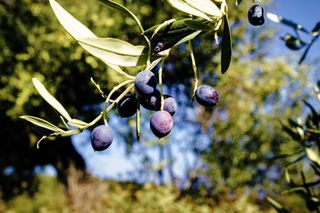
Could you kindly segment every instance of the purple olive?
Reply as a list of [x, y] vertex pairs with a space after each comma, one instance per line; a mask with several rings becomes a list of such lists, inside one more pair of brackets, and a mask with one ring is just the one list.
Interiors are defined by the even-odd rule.
[[255, 5], [251, 7], [248, 12], [248, 17], [249, 23], [255, 26], [263, 25], [265, 21], [264, 18], [264, 10], [262, 6], [258, 5]]
[[118, 112], [120, 116], [124, 118], [133, 116], [136, 112], [137, 108], [137, 101], [136, 97], [130, 94], [128, 94], [118, 102], [117, 107]]
[[196, 91], [195, 97], [198, 103], [206, 107], [212, 107], [216, 105], [219, 101], [220, 97], [217, 91], [212, 87], [208, 85], [203, 85], [199, 87], [198, 87]]
[[163, 39], [162, 39], [158, 36], [154, 36], [151, 41], [151, 48], [153, 52], [153, 53], [157, 53], [162, 51], [163, 49], [164, 51], [164, 43]]
[[150, 121], [150, 125], [151, 129], [155, 136], [156, 136], [159, 138], [161, 138], [169, 134], [173, 126], [173, 119], [171, 115], [166, 111], [158, 111], [152, 115]]
[[150, 71], [145, 70], [138, 73], [135, 79], [135, 83], [134, 83], [136, 91], [139, 95], [143, 97], [146, 96], [151, 95], [154, 91], [157, 85], [157, 80], [155, 75]]
[[149, 110], [155, 111], [160, 110], [161, 104], [161, 95], [160, 93], [156, 88], [153, 93], [149, 96], [140, 97], [139, 100], [140, 100], [140, 104], [145, 108]]
[[95, 127], [91, 134], [91, 142], [92, 146], [95, 151], [102, 151], [108, 148], [111, 144], [113, 140], [113, 136], [112, 129], [107, 125], [101, 125], [96, 127]]
[[172, 97], [168, 95], [165, 95], [164, 103], [163, 108], [164, 110], [168, 112], [173, 116], [175, 113], [177, 109], [177, 104], [176, 100]]
[[281, 37], [281, 39], [285, 41], [285, 44], [289, 49], [294, 50], [299, 50], [306, 46], [306, 43], [300, 39], [287, 33], [285, 36]]

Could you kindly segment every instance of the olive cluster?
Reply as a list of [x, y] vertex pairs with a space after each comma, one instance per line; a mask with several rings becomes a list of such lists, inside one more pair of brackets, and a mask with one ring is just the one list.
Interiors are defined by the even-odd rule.
[[[135, 114], [139, 103], [145, 108], [152, 111], [157, 111], [150, 117], [150, 128], [155, 136], [159, 138], [167, 136], [171, 131], [173, 127], [173, 116], [177, 109], [177, 103], [175, 99], [169, 95], [163, 95], [163, 104], [160, 91], [157, 88], [157, 79], [153, 72], [146, 70], [138, 73], [135, 79], [134, 86], [135, 86], [136, 96], [129, 94], [125, 95], [117, 104], [117, 109], [120, 116], [124, 118], [130, 117]], [[107, 125], [100, 125], [93, 130], [91, 137], [92, 146], [95, 151], [101, 151], [106, 149], [111, 145], [113, 138], [112, 129]], [[195, 93], [195, 98], [198, 103], [206, 107], [214, 107], [219, 101], [219, 93], [212, 87], [207, 85], [203, 85], [198, 87]]]

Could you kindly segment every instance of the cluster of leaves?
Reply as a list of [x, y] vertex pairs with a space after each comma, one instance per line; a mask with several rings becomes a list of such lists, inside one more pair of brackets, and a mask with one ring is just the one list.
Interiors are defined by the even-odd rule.
[[[141, 70], [153, 70], [161, 60], [159, 74], [160, 87], [162, 93], [162, 68], [164, 60], [170, 55], [171, 48], [194, 39], [198, 36], [207, 33], [214, 33], [217, 43], [219, 39], [217, 34], [222, 34], [221, 69], [222, 73], [226, 72], [230, 64], [231, 58], [231, 36], [228, 21], [228, 9], [225, 1], [217, 1], [213, 2], [209, 0], [204, 1], [200, 4], [192, 0], [168, 0], [168, 3], [174, 8], [192, 17], [189, 18], [171, 19], [166, 21], [147, 30], [145, 30], [137, 17], [127, 8], [111, 0], [101, 0], [101, 2], [110, 7], [133, 19], [141, 30], [141, 37], [145, 40], [146, 46], [141, 45], [136, 46], [122, 40], [113, 38], [99, 38], [92, 32], [65, 10], [54, 0], [50, 0], [51, 6], [60, 23], [73, 38], [87, 51], [92, 55], [100, 59], [108, 66], [127, 79], [113, 88], [111, 92], [107, 95], [104, 94], [99, 85], [92, 80], [92, 82], [106, 100], [105, 107], [98, 117], [89, 123], [71, 117], [63, 107], [45, 88], [35, 77], [33, 80], [34, 85], [40, 94], [60, 115], [62, 121], [65, 126], [63, 129], [41, 118], [30, 116], [21, 116], [21, 118], [30, 122], [43, 129], [44, 136], [39, 141], [48, 137], [69, 136], [76, 134], [94, 125], [103, 117], [106, 124], [107, 112], [111, 110], [133, 87], [132, 81], [136, 78], [124, 71], [122, 67], [135, 67]], [[197, 88], [197, 71], [191, 43], [190, 41], [190, 50], [195, 76], [194, 95]], [[140, 132], [140, 113], [138, 108], [136, 119], [137, 138], [139, 138]], [[127, 84], [131, 84], [114, 100], [110, 100], [112, 95]], [[110, 101], [113, 103], [108, 105]]]
[[[309, 108], [310, 112], [307, 116], [304, 122], [300, 118], [296, 120], [289, 119], [289, 125], [283, 124], [283, 130], [288, 133], [298, 146], [293, 154], [285, 154], [278, 157], [283, 157], [289, 160], [285, 170], [285, 176], [287, 184], [287, 189], [282, 192], [285, 193], [296, 193], [304, 200], [307, 208], [311, 211], [320, 211], [320, 195], [319, 191], [320, 181], [320, 112], [315, 109], [316, 104], [312, 104], [304, 100], [305, 105]], [[278, 211], [283, 212], [287, 211], [281, 204], [269, 197], [270, 202]], [[314, 91], [316, 94], [316, 98], [320, 103], [320, 81], [318, 81], [317, 85], [314, 86]], [[298, 177], [297, 171], [302, 176], [300, 181]], [[303, 168], [307, 168], [307, 171], [303, 171]]]

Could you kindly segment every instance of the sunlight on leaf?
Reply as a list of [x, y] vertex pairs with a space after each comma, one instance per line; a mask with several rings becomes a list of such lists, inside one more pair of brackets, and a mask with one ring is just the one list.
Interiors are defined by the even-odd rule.
[[179, 0], [167, 0], [168, 3], [173, 7], [182, 12], [196, 16], [201, 17], [205, 19], [210, 21], [211, 19], [204, 13], [198, 10], [184, 2], [185, 1]]
[[51, 95], [43, 85], [37, 78], [33, 78], [32, 81], [35, 87], [39, 93], [44, 99], [47, 103], [48, 103], [55, 109], [65, 118], [69, 121], [72, 120], [72, 119], [68, 113], [62, 105]]

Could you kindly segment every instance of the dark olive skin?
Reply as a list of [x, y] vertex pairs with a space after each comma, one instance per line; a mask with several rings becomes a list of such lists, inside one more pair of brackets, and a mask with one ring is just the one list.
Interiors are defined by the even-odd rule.
[[198, 103], [203, 106], [208, 107], [212, 107], [216, 105], [219, 102], [220, 98], [220, 97], [217, 91], [212, 87], [208, 85], [201, 85], [203, 86], [198, 87], [196, 91], [195, 97]]
[[161, 95], [159, 91], [160, 90], [155, 89], [153, 93], [149, 96], [140, 97], [139, 100], [140, 100], [140, 104], [145, 108], [149, 110], [156, 111], [160, 110], [161, 104]]
[[117, 105], [117, 109], [120, 116], [124, 118], [130, 117], [134, 115], [136, 113], [137, 109], [137, 101], [136, 97], [130, 94], [128, 94], [120, 100]]
[[285, 41], [285, 45], [290, 49], [293, 50], [299, 50], [303, 48], [304, 46], [305, 48], [306, 43], [298, 38], [293, 36], [289, 34], [287, 34], [284, 36], [280, 38]]
[[[151, 96], [143, 97], [140, 98], [140, 104], [145, 108], [149, 110], [156, 111], [160, 110], [161, 106], [161, 95], [157, 88]], [[177, 109], [177, 104], [174, 98], [169, 95], [164, 95], [164, 101], [163, 110], [168, 112], [173, 116], [175, 113]]]
[[155, 136], [156, 136], [159, 138], [165, 137], [167, 135], [171, 132], [173, 125], [173, 119], [171, 115], [166, 111], [158, 111], [152, 115], [150, 121], [150, 127]]
[[250, 24], [256, 26], [263, 25], [265, 21], [264, 18], [264, 10], [262, 6], [258, 5], [254, 5], [249, 9], [248, 14], [248, 19]]
[[163, 49], [164, 51], [164, 43], [163, 39], [162, 39], [158, 36], [154, 36], [151, 41], [151, 48], [153, 53], [157, 53], [162, 51]]
[[173, 97], [166, 95], [165, 96], [164, 102], [163, 109], [164, 110], [168, 112], [173, 116], [175, 113], [177, 109], [177, 104], [176, 100]]
[[306, 201], [306, 205], [309, 211], [313, 211], [317, 210], [319, 205], [316, 203], [318, 202], [316, 202], [311, 199], [307, 199]]
[[95, 151], [102, 151], [108, 148], [111, 144], [113, 140], [113, 136], [112, 129], [107, 125], [101, 125], [96, 127], [95, 127], [91, 134], [91, 142], [92, 146]]
[[155, 75], [150, 71], [144, 70], [146, 71], [142, 71], [137, 74], [134, 84], [135, 85], [135, 89], [138, 94], [139, 95], [143, 97], [148, 96], [152, 94], [156, 88], [157, 84], [157, 80]]

